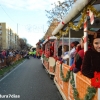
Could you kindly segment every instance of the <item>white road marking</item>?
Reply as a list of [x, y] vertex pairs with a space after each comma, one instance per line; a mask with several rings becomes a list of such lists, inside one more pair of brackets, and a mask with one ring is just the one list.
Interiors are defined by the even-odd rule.
[[0, 82], [8, 76], [20, 66], [26, 61], [26, 60], [17, 66], [15, 67], [17, 68], [15, 68], [10, 72], [4, 76], [4, 77], [0, 79]]

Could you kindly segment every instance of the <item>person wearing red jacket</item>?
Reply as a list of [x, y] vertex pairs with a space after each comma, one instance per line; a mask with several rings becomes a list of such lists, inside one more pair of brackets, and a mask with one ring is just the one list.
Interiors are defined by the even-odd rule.
[[[84, 58], [84, 37], [82, 37], [80, 42], [81, 43], [76, 46], [76, 52], [75, 52], [74, 63], [72, 65], [70, 69], [73, 70], [74, 73], [77, 73], [78, 71], [81, 71], [82, 63]], [[88, 45], [88, 49], [92, 48]], [[90, 44], [88, 43], [88, 44]]]

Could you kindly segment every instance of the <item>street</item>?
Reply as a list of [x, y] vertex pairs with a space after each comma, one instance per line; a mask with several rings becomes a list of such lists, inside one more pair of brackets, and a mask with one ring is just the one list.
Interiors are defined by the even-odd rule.
[[32, 56], [30, 59], [27, 59], [13, 70], [9, 73], [4, 78], [0, 80], [0, 100], [16, 100], [14, 99], [19, 100], [62, 100], [62, 99], [55, 85], [54, 84], [53, 80], [50, 79], [48, 74], [45, 71], [42, 66], [41, 60], [33, 58]]

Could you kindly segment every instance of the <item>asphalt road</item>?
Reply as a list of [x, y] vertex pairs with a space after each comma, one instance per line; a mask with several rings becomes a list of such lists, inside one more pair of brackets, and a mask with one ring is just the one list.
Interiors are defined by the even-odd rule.
[[1, 79], [0, 80], [0, 100], [62, 100], [62, 99], [56, 87], [56, 84], [55, 86], [53, 80], [50, 79], [49, 76], [43, 68], [42, 65], [41, 61], [39, 59], [31, 58], [31, 59], [27, 60], [29, 59], [26, 60], [22, 63], [9, 73]]

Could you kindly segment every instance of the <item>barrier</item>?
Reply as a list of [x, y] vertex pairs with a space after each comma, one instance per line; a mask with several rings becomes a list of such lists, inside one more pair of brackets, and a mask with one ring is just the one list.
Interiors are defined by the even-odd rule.
[[[60, 76], [60, 61], [57, 61], [56, 66], [55, 73], [54, 82], [56, 85], [58, 89], [64, 100], [67, 100], [68, 96], [68, 82], [63, 82]], [[65, 75], [67, 71], [68, 70], [64, 67], [61, 69], [65, 72], [64, 75], [65, 77]]]
[[[57, 61], [55, 72], [54, 82], [56, 85], [64, 100], [79, 100], [77, 99], [75, 99], [73, 95], [73, 94], [75, 91], [74, 92], [73, 87], [70, 81], [71, 81], [72, 77], [70, 73], [70, 78], [68, 82], [63, 81], [62, 77], [61, 76], [61, 71], [60, 67], [61, 65], [59, 61]], [[87, 88], [90, 87], [91, 87], [91, 83], [90, 79], [82, 75], [81, 72], [76, 73], [78, 74], [74, 74], [75, 84], [75, 86], [77, 90], [79, 95], [78, 96], [79, 99], [81, 100], [86, 100], [88, 99], [84, 99], [87, 93]], [[62, 71], [65, 79], [67, 73], [69, 69], [69, 66], [65, 64], [62, 64]], [[97, 90], [95, 95], [92, 100], [99, 100], [98, 97], [98, 90]]]
[[55, 59], [53, 57], [49, 57], [49, 61], [48, 59], [49, 63], [49, 74], [54, 75], [55, 71], [56, 63]]
[[23, 57], [19, 54], [17, 54], [17, 55], [12, 57], [8, 56], [7, 58], [1, 59], [0, 57], [0, 69], [6, 66], [10, 66], [9, 65], [14, 63], [18, 60], [22, 58]]
[[43, 60], [43, 64], [47, 71], [50, 75], [54, 75], [55, 71], [56, 63], [55, 64], [55, 59], [53, 57], [49, 57], [49, 58], [44, 57]]
[[[79, 95], [80, 98], [84, 98], [84, 97], [86, 93], [87, 88], [90, 86], [91, 86], [91, 80], [88, 78], [82, 75], [81, 72], [78, 72], [76, 76], [76, 85]], [[98, 92], [97, 90], [96, 94], [92, 100], [98, 100]]]
[[[62, 91], [65, 95], [68, 100], [69, 89], [68, 86], [69, 88], [69, 82], [63, 82], [63, 90]], [[66, 77], [66, 75], [69, 69], [69, 65], [68, 67], [65, 63], [64, 65], [63, 63], [62, 70], [64, 74], [64, 77]]]

